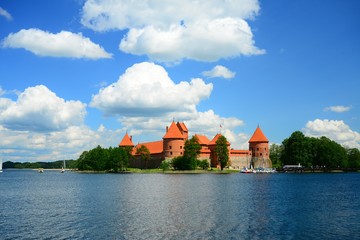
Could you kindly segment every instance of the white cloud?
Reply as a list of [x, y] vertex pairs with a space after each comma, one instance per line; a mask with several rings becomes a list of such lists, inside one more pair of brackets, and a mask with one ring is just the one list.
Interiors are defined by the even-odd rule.
[[46, 87], [42, 85], [39, 85], [34, 87], [30, 87], [20, 94], [16, 102], [10, 100], [5, 98], [0, 98], [0, 124], [7, 128], [12, 130], [46, 132], [62, 130], [71, 126], [83, 124], [82, 123], [86, 113], [85, 105], [79, 101], [65, 101], [64, 99], [60, 98]]
[[120, 77], [118, 81], [105, 88], [101, 89], [98, 94], [93, 96], [90, 106], [95, 107], [101, 110], [107, 115], [142, 116], [146, 116], [163, 115], [167, 113], [175, 111], [180, 112], [192, 112], [201, 100], [209, 97], [213, 87], [212, 83], [206, 85], [202, 79], [193, 79], [189, 82], [182, 82], [175, 84], [169, 77], [165, 69], [162, 67], [153, 63], [143, 62], [134, 65], [126, 70], [126, 72]]
[[324, 111], [331, 111], [339, 113], [346, 112], [350, 110], [351, 108], [351, 106], [343, 106], [339, 105], [337, 106], [330, 106], [325, 108]]
[[94, 60], [102, 58], [110, 58], [113, 56], [106, 52], [100, 45], [93, 43], [90, 39], [85, 37], [80, 33], [76, 34], [68, 31], [62, 31], [56, 34], [51, 33], [37, 29], [31, 28], [33, 29], [23, 29], [16, 33], [11, 33], [3, 40], [2, 45], [3, 47], [14, 48], [23, 48], [37, 55], [41, 56], [62, 57], [81, 58], [85, 58]]
[[202, 75], [210, 78], [221, 77], [227, 79], [233, 78], [234, 77], [236, 73], [231, 71], [227, 68], [223, 66], [219, 65], [216, 65], [214, 68], [209, 71], [204, 71], [202, 74]]
[[105, 147], [116, 147], [121, 139], [118, 138], [124, 134], [120, 131], [108, 130], [104, 128], [95, 131], [83, 125], [77, 126], [71, 126], [63, 130], [49, 133], [44, 133], [25, 131], [16, 131], [4, 128], [0, 124], [0, 154], [4, 161], [18, 161], [22, 162], [27, 161], [33, 162], [40, 161], [52, 161], [64, 159], [77, 159], [83, 151], [92, 149], [98, 145]]
[[129, 31], [121, 41], [119, 48], [124, 52], [139, 55], [146, 55], [153, 60], [163, 62], [177, 62], [183, 59], [192, 59], [202, 61], [215, 61], [222, 58], [236, 57], [242, 55], [253, 55], [266, 53], [265, 51], [257, 48], [254, 43], [252, 31], [245, 19], [250, 19], [257, 15], [260, 9], [258, 0], [221, 1], [217, 0], [213, 1], [201, 0], [195, 2], [190, 0], [182, 1], [172, 1], [168, 0], [162, 1], [155, 0], [143, 1], [134, 1], [88, 0], [83, 7], [81, 24], [96, 31], [106, 31], [116, 29]]
[[6, 20], [11, 21], [13, 19], [10, 13], [9, 13], [4, 9], [0, 7], [0, 16], [2, 16], [6, 18]]
[[308, 122], [303, 130], [304, 134], [311, 136], [318, 137], [325, 136], [337, 142], [342, 145], [348, 146], [349, 147], [360, 148], [360, 134], [357, 132], [350, 129], [350, 127], [341, 120], [326, 120], [316, 119], [316, 120]]
[[235, 132], [236, 128], [244, 124], [242, 120], [234, 117], [230, 117], [224, 118], [218, 115], [212, 110], [201, 112], [197, 111], [196, 107], [202, 99], [209, 97], [213, 87], [212, 84], [206, 84], [200, 79], [194, 79], [190, 82], [183, 82], [176, 84], [171, 80], [164, 68], [153, 63], [143, 62], [132, 66], [121, 76], [118, 81], [105, 88], [100, 90], [99, 93], [93, 96], [90, 106], [98, 108], [107, 115], [119, 115], [119, 120], [124, 132], [127, 131], [130, 135], [134, 135], [134, 141], [153, 141], [160, 140], [165, 133], [165, 126], [169, 125], [173, 119], [177, 121], [185, 122], [188, 127], [191, 135], [197, 133], [206, 135], [210, 138], [214, 137], [220, 130], [220, 124], [224, 125], [222, 129], [225, 136], [229, 138], [234, 146], [243, 146], [243, 139], [238, 136]]

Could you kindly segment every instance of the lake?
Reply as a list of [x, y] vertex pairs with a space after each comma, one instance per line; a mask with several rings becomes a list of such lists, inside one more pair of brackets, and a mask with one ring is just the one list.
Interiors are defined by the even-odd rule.
[[42, 174], [32, 170], [5, 170], [0, 175], [0, 239], [360, 239], [360, 173], [331, 173], [297, 174], [293, 173], [273, 174], [84, 174], [72, 172], [46, 171]]

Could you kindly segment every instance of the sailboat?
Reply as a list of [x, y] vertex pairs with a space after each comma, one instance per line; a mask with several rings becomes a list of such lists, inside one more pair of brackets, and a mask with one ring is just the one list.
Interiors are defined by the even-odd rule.
[[1, 159], [0, 158], [0, 173], [4, 171], [2, 169], [3, 163]]
[[64, 159], [63, 164], [63, 166], [61, 170], [61, 173], [64, 173], [65, 172], [66, 164]]

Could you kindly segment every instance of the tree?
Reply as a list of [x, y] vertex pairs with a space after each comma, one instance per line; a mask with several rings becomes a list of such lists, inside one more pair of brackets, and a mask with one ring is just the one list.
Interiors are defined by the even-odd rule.
[[217, 156], [218, 162], [219, 160], [221, 171], [227, 165], [229, 160], [229, 156], [228, 143], [226, 137], [222, 136], [221, 136], [217, 139], [215, 149]]
[[203, 169], [204, 170], [209, 168], [209, 163], [207, 159], [205, 159], [201, 161], [199, 160], [197, 160], [197, 166]]
[[283, 151], [280, 155], [280, 159], [283, 164], [299, 164], [306, 166], [311, 166], [312, 164], [312, 156], [313, 154], [311, 146], [311, 141], [309, 138], [305, 137], [303, 133], [299, 131], [294, 131], [289, 138], [285, 139], [282, 143], [283, 147]]
[[350, 148], [352, 149], [347, 149], [348, 161], [348, 167], [351, 168], [359, 169], [360, 167], [360, 153], [359, 149], [355, 148]]
[[346, 167], [347, 165], [347, 157], [346, 150], [339, 144], [334, 141], [333, 141], [326, 137], [322, 136], [318, 141], [317, 152], [317, 160], [320, 165], [321, 166], [325, 166], [325, 168], [329, 168]]
[[189, 165], [188, 165], [186, 160], [185, 160], [184, 156], [178, 156], [180, 157], [175, 157], [171, 160], [171, 164], [175, 170], [190, 170]]
[[138, 149], [137, 147], [136, 154], [140, 155], [141, 159], [141, 168], [143, 168], [143, 162], [144, 164], [146, 169], [147, 169], [148, 161], [149, 161], [151, 157], [149, 149], [144, 145], [141, 145]]
[[201, 145], [199, 143], [198, 138], [194, 135], [190, 140], [186, 140], [185, 143], [184, 148], [184, 152], [183, 161], [185, 161], [185, 168], [189, 170], [193, 170], [196, 169], [197, 163], [197, 158], [199, 154], [201, 149]]
[[272, 162], [273, 167], [280, 168], [278, 167], [282, 167], [283, 163], [281, 161], [280, 157], [283, 150], [283, 146], [282, 145], [272, 144], [270, 147], [270, 152], [269, 156]]

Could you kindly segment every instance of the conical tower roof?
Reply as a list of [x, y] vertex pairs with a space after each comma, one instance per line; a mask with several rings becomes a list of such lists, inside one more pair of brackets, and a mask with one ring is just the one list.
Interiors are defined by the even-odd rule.
[[168, 129], [166, 133], [163, 137], [163, 139], [183, 139], [185, 138], [178, 127], [175, 123], [174, 121], [173, 121]]
[[[216, 142], [220, 136], [221, 136], [223, 135], [219, 133], [207, 144], [210, 145], [216, 145]], [[227, 140], [227, 145], [231, 145], [230, 144]]]
[[249, 143], [258, 142], [266, 142], [268, 143], [269, 141], [262, 131], [259, 126], [258, 126], [254, 132], [252, 136], [249, 141]]
[[133, 147], [134, 145], [130, 136], [126, 133], [122, 140], [119, 144], [120, 147], [131, 146]]

